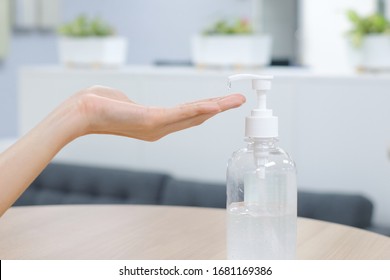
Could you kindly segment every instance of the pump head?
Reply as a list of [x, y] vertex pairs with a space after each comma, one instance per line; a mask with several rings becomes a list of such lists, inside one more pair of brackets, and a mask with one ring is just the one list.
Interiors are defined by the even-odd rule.
[[252, 80], [252, 89], [256, 91], [257, 97], [257, 104], [256, 108], [252, 109], [250, 116], [246, 117], [246, 123], [245, 136], [255, 138], [269, 138], [278, 137], [278, 118], [272, 115], [272, 110], [267, 109], [266, 102], [266, 95], [267, 91], [271, 89], [271, 81], [273, 78], [272, 76], [264, 75], [264, 76], [249, 74], [237, 74], [228, 77], [228, 81], [229, 89], [232, 81], [243, 80]]

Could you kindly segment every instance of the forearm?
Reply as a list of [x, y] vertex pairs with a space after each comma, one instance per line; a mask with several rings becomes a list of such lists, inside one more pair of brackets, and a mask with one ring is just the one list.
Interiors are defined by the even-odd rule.
[[85, 125], [76, 102], [69, 101], [68, 103], [61, 106], [53, 112], [34, 128], [12, 146], [0, 155], [0, 216], [10, 207], [47, 165], [56, 154], [67, 144], [84, 133]]

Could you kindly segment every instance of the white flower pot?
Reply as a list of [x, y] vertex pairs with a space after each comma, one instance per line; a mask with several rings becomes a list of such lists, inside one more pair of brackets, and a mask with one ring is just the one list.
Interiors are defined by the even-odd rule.
[[119, 66], [126, 64], [127, 50], [127, 39], [122, 37], [114, 36], [109, 37], [87, 37], [83, 38], [71, 37], [60, 37], [58, 42], [60, 62], [65, 65], [70, 66], [96, 67]]
[[361, 69], [366, 70], [373, 71], [390, 70], [390, 35], [379, 35], [373, 34], [371, 35], [366, 35], [363, 39], [361, 46], [357, 47], [351, 47], [352, 49], [351, 59], [354, 66]]
[[272, 38], [267, 35], [195, 35], [191, 41], [191, 47], [192, 61], [195, 65], [202, 66], [247, 66], [252, 67], [269, 65], [271, 60], [272, 50]]

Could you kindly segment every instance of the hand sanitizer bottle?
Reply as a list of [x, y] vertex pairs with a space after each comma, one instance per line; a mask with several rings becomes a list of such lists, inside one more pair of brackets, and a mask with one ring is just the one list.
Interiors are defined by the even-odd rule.
[[237, 74], [229, 77], [229, 87], [233, 81], [245, 79], [252, 79], [252, 87], [257, 93], [257, 106], [246, 119], [245, 135], [247, 147], [234, 152], [228, 163], [227, 178], [227, 254], [228, 259], [294, 259], [296, 254], [297, 200], [296, 169], [293, 161], [288, 154], [278, 147], [278, 118], [272, 115], [272, 110], [266, 109], [266, 92], [271, 89], [272, 76], [262, 76], [247, 74]]

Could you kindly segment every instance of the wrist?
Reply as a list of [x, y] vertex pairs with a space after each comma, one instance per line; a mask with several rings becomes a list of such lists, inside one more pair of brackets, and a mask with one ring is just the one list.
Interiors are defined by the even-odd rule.
[[87, 101], [82, 96], [80, 97], [76, 96], [76, 98], [72, 98], [69, 100], [69, 104], [64, 104], [64, 106], [59, 108], [60, 110], [57, 121], [59, 126], [62, 126], [62, 131], [66, 144], [82, 136], [89, 134], [90, 132], [89, 116], [85, 109]]
[[88, 127], [85, 116], [82, 109], [83, 105], [81, 100], [76, 96], [74, 96], [65, 101], [43, 120], [33, 131], [37, 130], [41, 135], [44, 140], [49, 146], [54, 147], [58, 151], [66, 145], [77, 138], [87, 134], [87, 127]]

